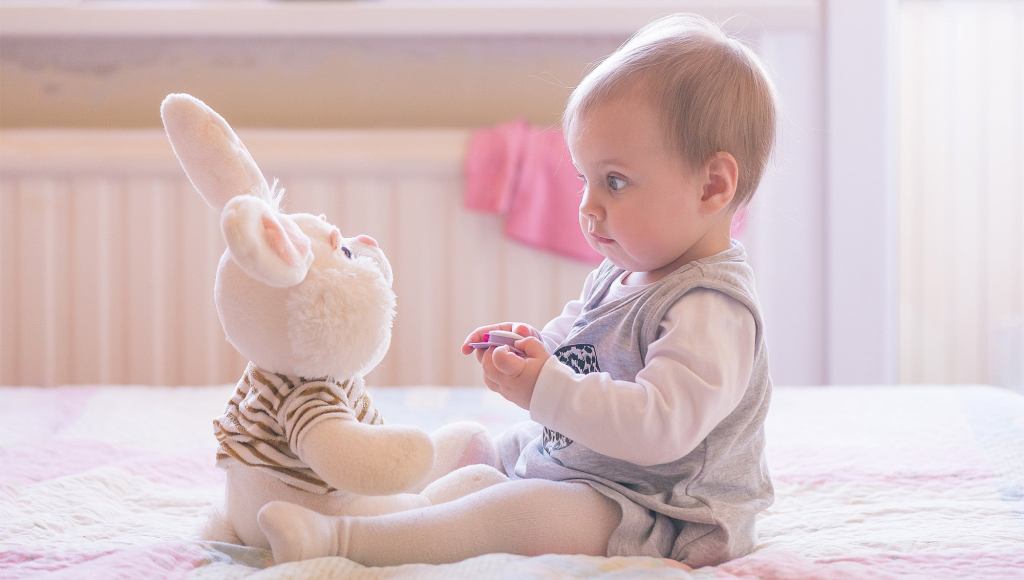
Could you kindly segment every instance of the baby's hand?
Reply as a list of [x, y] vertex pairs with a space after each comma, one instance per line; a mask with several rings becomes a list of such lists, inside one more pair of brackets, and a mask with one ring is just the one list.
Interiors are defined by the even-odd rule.
[[478, 361], [481, 361], [485, 350], [475, 349], [470, 344], [475, 343], [484, 342], [484, 335], [493, 330], [510, 331], [525, 337], [531, 336], [541, 340], [540, 332], [531, 326], [523, 323], [505, 322], [483, 326], [476, 329], [468, 335], [462, 346], [462, 353], [466, 355], [476, 351]]
[[523, 356], [517, 355], [507, 346], [493, 347], [479, 352], [484, 374], [484, 381], [488, 388], [524, 409], [529, 410], [537, 379], [543, 367], [551, 357], [541, 340], [535, 336], [529, 336], [515, 342], [514, 347], [523, 352]]

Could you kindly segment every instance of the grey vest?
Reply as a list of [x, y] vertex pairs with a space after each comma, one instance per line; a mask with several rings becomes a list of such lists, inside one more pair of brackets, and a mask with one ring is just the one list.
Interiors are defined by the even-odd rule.
[[712, 565], [749, 553], [756, 541], [754, 526], [756, 515], [773, 502], [773, 491], [764, 456], [764, 424], [771, 392], [767, 353], [753, 277], [743, 247], [735, 240], [729, 250], [688, 264], [642, 290], [621, 299], [600, 304], [613, 281], [624, 272], [606, 260], [599, 268], [595, 284], [569, 334], [553, 355], [578, 373], [607, 372], [616, 380], [633, 381], [644, 365], [648, 346], [656, 339], [659, 325], [671, 307], [686, 293], [696, 288], [714, 289], [736, 300], [750, 310], [756, 325], [753, 369], [746, 391], [736, 408], [718, 424], [694, 450], [681, 459], [656, 466], [641, 466], [602, 455], [549, 429], [525, 446], [515, 465], [514, 477], [584, 482], [620, 504], [623, 518], [609, 540], [608, 555], [642, 555], [672, 558], [694, 567]]

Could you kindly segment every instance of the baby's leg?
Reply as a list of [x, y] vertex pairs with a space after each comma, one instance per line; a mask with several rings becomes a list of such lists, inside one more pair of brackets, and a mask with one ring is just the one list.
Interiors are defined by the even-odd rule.
[[609, 536], [620, 520], [621, 512], [617, 504], [585, 484], [531, 479], [502, 483], [447, 503], [399, 513], [368, 517], [326, 516], [285, 502], [273, 502], [262, 509], [258, 520], [271, 545], [277, 563], [333, 555], [343, 556], [365, 565], [380, 566], [414, 563], [449, 563], [488, 553], [508, 553], [533, 556], [547, 553], [605, 555]]
[[340, 510], [332, 513], [343, 513], [347, 515], [378, 515], [419, 508], [431, 505], [431, 499], [421, 494], [398, 494], [386, 496], [361, 496], [344, 505]]

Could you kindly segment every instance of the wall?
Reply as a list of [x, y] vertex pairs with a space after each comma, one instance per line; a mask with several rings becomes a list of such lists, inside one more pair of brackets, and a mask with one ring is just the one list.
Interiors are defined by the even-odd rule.
[[106, 21], [83, 17], [79, 35], [73, 23], [8, 11], [7, 28], [22, 32], [0, 36], [0, 128], [158, 128], [157, 104], [168, 91], [187, 91], [199, 95], [226, 114], [239, 128], [471, 128], [521, 117], [543, 126], [557, 123], [565, 97], [590, 64], [615, 48], [630, 32], [657, 13], [689, 8], [707, 14], [749, 42], [762, 56], [776, 83], [780, 98], [780, 141], [751, 211], [750, 226], [744, 238], [758, 274], [776, 383], [817, 385], [826, 381], [828, 326], [825, 299], [824, 95], [821, 8], [817, 1], [719, 4], [638, 2], [625, 9], [606, 2], [547, 9], [521, 8], [509, 11], [511, 18], [486, 15], [468, 24], [491, 26], [496, 33], [474, 32], [442, 13], [438, 31], [419, 27], [411, 33], [380, 31], [365, 35], [353, 26], [338, 32], [306, 34], [282, 21], [286, 34], [275, 32], [273, 20], [259, 20], [265, 34], [248, 37], [230, 22], [222, 30], [188, 35], [183, 24], [168, 23], [166, 33], [148, 19], [134, 22], [141, 32], [126, 30], [111, 16]]
[[387, 38], [59, 38], [13, 38], [0, 40], [0, 102], [0, 127], [75, 127], [130, 128], [159, 126], [158, 103], [169, 91], [198, 94], [221, 110], [230, 111], [237, 126], [306, 128], [473, 127], [521, 116], [540, 124], [557, 123], [563, 102], [588, 65], [615, 49], [622, 38], [435, 38], [431, 39]]

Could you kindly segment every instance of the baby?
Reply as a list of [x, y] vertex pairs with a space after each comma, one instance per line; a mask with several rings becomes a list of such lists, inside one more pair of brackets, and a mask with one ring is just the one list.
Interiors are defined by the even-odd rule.
[[491, 330], [512, 330], [526, 337], [514, 343], [520, 354], [505, 346], [476, 351], [487, 387], [530, 412], [533, 421], [499, 438], [499, 466], [507, 480], [445, 503], [395, 514], [367, 517], [328, 517], [286, 504], [270, 504], [259, 517], [278, 561], [337, 554], [367, 565], [450, 562], [494, 551], [532, 556], [547, 553], [668, 557], [694, 567], [716, 564], [748, 553], [755, 544], [755, 517], [774, 500], [764, 455], [764, 425], [771, 389], [763, 325], [752, 273], [742, 246], [729, 236], [732, 217], [753, 195], [771, 151], [775, 128], [774, 89], [755, 55], [702, 17], [675, 14], [647, 25], [585, 77], [569, 98], [563, 128], [583, 185], [578, 216], [584, 237], [606, 260], [585, 279], [581, 294], [541, 330], [519, 323], [491, 324], [472, 331], [461, 350], [465, 354]]

